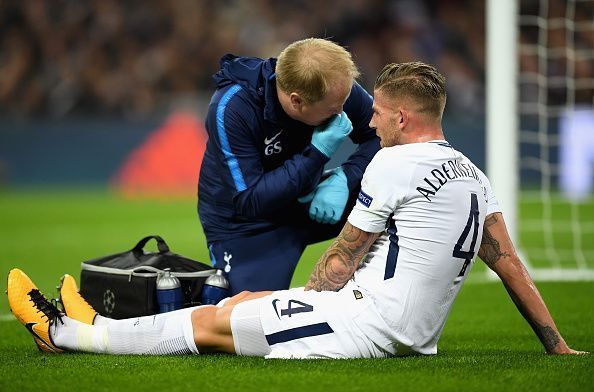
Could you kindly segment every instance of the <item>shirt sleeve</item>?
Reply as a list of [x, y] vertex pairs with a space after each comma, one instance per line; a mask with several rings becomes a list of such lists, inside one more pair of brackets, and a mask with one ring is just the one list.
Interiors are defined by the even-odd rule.
[[238, 88], [234, 94], [230, 94], [226, 102], [224, 96], [213, 111], [208, 114], [212, 117], [208, 123], [219, 160], [222, 164], [220, 175], [225, 178], [226, 186], [232, 190], [232, 197], [235, 215], [247, 217], [258, 217], [273, 214], [289, 204], [295, 202], [296, 198], [312, 190], [319, 181], [328, 158], [310, 145], [274, 170], [265, 172], [261, 160], [255, 135], [260, 125], [257, 121], [251, 105], [244, 100]]
[[485, 197], [487, 204], [487, 212], [486, 216], [497, 212], [501, 212], [501, 208], [499, 206], [498, 202], [494, 193], [491, 186], [489, 179], [484, 175]]
[[348, 219], [350, 224], [366, 232], [377, 233], [383, 231], [386, 227], [387, 222], [398, 206], [404, 202], [412, 173], [411, 164], [406, 162], [399, 156], [397, 147], [382, 149], [375, 156], [365, 171], [361, 184], [361, 191]]

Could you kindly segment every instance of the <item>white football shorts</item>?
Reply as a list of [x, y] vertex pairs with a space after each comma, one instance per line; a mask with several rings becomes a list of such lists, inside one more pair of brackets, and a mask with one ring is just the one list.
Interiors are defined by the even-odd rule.
[[231, 316], [231, 327], [237, 355], [252, 355], [270, 358], [357, 358], [388, 357], [393, 355], [394, 351], [393, 343], [385, 336], [388, 326], [376, 311], [372, 300], [363, 294], [352, 281], [338, 292], [327, 291], [323, 292], [305, 291], [301, 288], [277, 291], [268, 296], [240, 303], [235, 306]]

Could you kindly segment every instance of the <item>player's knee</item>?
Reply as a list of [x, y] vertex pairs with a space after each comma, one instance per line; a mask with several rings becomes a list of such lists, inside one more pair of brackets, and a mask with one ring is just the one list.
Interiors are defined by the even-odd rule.
[[191, 318], [195, 344], [199, 346], [207, 346], [212, 343], [208, 339], [216, 333], [215, 329], [216, 307], [214, 306], [203, 306], [191, 312]]
[[230, 323], [230, 317], [233, 307], [202, 306], [192, 312], [191, 317], [193, 331], [194, 341], [198, 349], [201, 353], [212, 352], [220, 352], [235, 353]]

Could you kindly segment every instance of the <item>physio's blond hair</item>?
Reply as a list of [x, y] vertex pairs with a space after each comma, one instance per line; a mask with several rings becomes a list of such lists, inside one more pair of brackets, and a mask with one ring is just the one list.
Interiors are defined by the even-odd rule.
[[276, 83], [281, 90], [288, 94], [295, 92], [299, 94], [305, 102], [310, 103], [318, 102], [324, 98], [332, 84], [338, 79], [345, 76], [350, 79], [349, 89], [354, 80], [359, 76], [359, 72], [353, 61], [350, 53], [343, 47], [327, 39], [309, 38], [292, 43], [279, 54], [276, 66]]
[[407, 63], [392, 63], [385, 66], [378, 76], [375, 83], [374, 90], [382, 91], [385, 94], [394, 99], [411, 99], [419, 105], [418, 111], [440, 119], [441, 119], [446, 101], [445, 77], [438, 72], [436, 68], [431, 65], [420, 62], [409, 62]]

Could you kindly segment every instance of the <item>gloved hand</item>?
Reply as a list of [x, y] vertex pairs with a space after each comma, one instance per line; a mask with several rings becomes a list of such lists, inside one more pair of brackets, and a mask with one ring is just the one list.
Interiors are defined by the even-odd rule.
[[346, 113], [342, 112], [332, 118], [330, 122], [323, 127], [316, 127], [312, 135], [311, 143], [320, 151], [329, 158], [334, 154], [346, 136], [348, 136], [353, 129], [352, 124]]
[[309, 194], [298, 199], [299, 202], [306, 203], [311, 202], [309, 213], [310, 218], [318, 223], [335, 224], [339, 221], [344, 211], [349, 196], [349, 192], [347, 183], [347, 179], [342, 168], [337, 167], [327, 179], [323, 181]]

